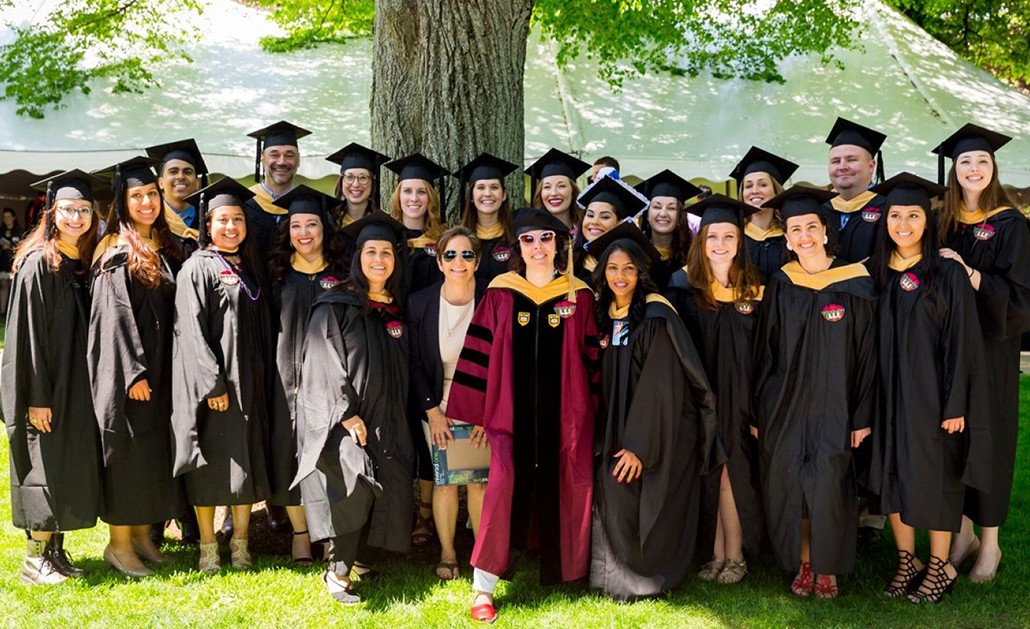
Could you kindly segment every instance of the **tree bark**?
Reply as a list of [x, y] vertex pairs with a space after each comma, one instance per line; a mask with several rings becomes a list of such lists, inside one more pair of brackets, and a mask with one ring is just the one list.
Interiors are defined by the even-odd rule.
[[[418, 151], [452, 171], [484, 151], [521, 165], [506, 183], [514, 206], [521, 204], [523, 195], [524, 117], [524, 77], [528, 30], [534, 0], [377, 0], [375, 13], [372, 92], [370, 105], [372, 146], [395, 159]], [[454, 223], [460, 208], [457, 179], [447, 182], [447, 218]], [[387, 207], [396, 179], [391, 173], [383, 173], [382, 207]]]

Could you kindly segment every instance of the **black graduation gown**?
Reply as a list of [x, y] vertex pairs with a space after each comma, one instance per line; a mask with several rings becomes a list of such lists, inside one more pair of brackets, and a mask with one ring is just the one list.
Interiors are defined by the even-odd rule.
[[271, 481], [272, 493], [268, 501], [275, 505], [292, 506], [301, 505], [301, 488], [290, 488], [297, 471], [296, 402], [300, 379], [303, 345], [312, 305], [320, 295], [341, 282], [338, 272], [328, 268], [312, 275], [289, 268], [281, 281], [273, 286], [274, 312], [277, 317], [275, 337], [277, 376], [274, 392], [275, 411], [272, 417], [270, 438]]
[[[271, 386], [273, 382], [271, 338], [267, 296], [258, 292], [255, 280], [245, 274], [238, 276], [227, 270], [217, 253], [201, 249], [188, 259], [180, 272], [175, 298], [176, 320], [173, 359], [173, 402], [172, 425], [175, 446], [174, 473], [184, 478], [189, 503], [198, 506], [245, 505], [264, 500], [270, 495], [269, 448]], [[207, 398], [229, 395], [229, 409], [220, 412], [208, 409]], [[258, 298], [252, 301], [243, 288], [244, 282]]]
[[786, 240], [784, 236], [770, 236], [760, 240], [755, 239], [745, 233], [745, 243], [746, 253], [750, 261], [759, 271], [764, 282], [786, 263]]
[[[879, 369], [883, 406], [872, 436], [873, 450], [870, 486], [879, 496], [884, 513], [900, 513], [903, 523], [921, 529], [959, 531], [966, 485], [986, 490], [990, 475], [990, 447], [989, 420], [981, 336], [973, 291], [963, 267], [952, 260], [942, 260], [936, 284], [928, 294], [922, 280], [927, 265], [923, 261], [903, 272], [891, 270], [878, 302]], [[965, 431], [949, 434], [940, 427], [942, 420], [965, 416]]]
[[[690, 284], [685, 271], [681, 269], [673, 275], [665, 294], [681, 317], [703, 360], [704, 368], [717, 400], [716, 409], [718, 421], [717, 443], [726, 459], [726, 467], [743, 535], [743, 549], [752, 556], [759, 554], [767, 544], [758, 473], [757, 440], [751, 435], [750, 426], [754, 422], [751, 405], [752, 397], [753, 331], [761, 301], [719, 302], [717, 310], [701, 309], [697, 303], [695, 290]], [[702, 550], [702, 557], [708, 556], [714, 547], [721, 485], [722, 467], [702, 478], [701, 518], [698, 542]]]
[[[840, 248], [839, 258], [847, 262], [859, 262], [871, 256], [876, 242], [876, 234], [881, 222], [880, 218], [886, 214], [887, 200], [883, 195], [875, 194], [865, 203], [863, 208], [848, 214], [834, 210], [831, 199], [823, 207], [829, 230], [833, 233]], [[842, 215], [849, 217], [843, 229], [840, 227]]]
[[[52, 272], [40, 251], [27, 254], [13, 278], [0, 371], [3, 409], [9, 443], [12, 520], [15, 528], [38, 531], [66, 531], [93, 527], [103, 508], [100, 475], [101, 464], [97, 426], [92, 410], [92, 399], [86, 358], [87, 328], [89, 313], [88, 294], [84, 278], [75, 274], [81, 263], [63, 256], [59, 271]], [[52, 412], [51, 433], [41, 433], [27, 422], [29, 406], [50, 408]]]
[[478, 285], [486, 286], [497, 276], [510, 270], [509, 261], [513, 255], [518, 255], [519, 251], [512, 249], [511, 244], [503, 236], [487, 240], [481, 240], [481, 260], [478, 268], [475, 273]]
[[[312, 539], [327, 539], [358, 531], [368, 524], [367, 545], [395, 552], [406, 552], [410, 546], [413, 503], [412, 496], [414, 449], [406, 415], [408, 379], [408, 341], [398, 308], [373, 302], [367, 314], [361, 306], [358, 296], [340, 286], [318, 297], [312, 310], [304, 346], [300, 385], [297, 401], [297, 429], [300, 460], [295, 484], [300, 484]], [[341, 423], [356, 415], [364, 421], [368, 434], [365, 448], [356, 445]], [[311, 477], [325, 483], [319, 496], [309, 496], [305, 482]]]
[[[437, 263], [435, 244], [413, 247], [409, 243], [405, 270], [403, 295], [405, 300], [411, 295], [444, 279]], [[420, 239], [423, 235], [422, 231], [405, 229], [405, 238], [411, 240]]]
[[856, 483], [850, 445], [851, 431], [871, 426], [875, 410], [876, 362], [873, 282], [863, 267], [835, 260], [830, 270], [816, 276], [831, 282], [819, 290], [794, 283], [782, 269], [773, 275], [766, 289], [755, 332], [755, 398], [764, 507], [771, 543], [784, 570], [797, 571], [800, 563], [800, 520], [811, 519], [811, 570], [819, 574], [842, 574], [853, 570], [856, 547], [857, 523]]
[[[712, 452], [716, 427], [715, 400], [698, 354], [675, 311], [660, 298], [647, 303], [644, 322], [631, 331], [625, 345], [615, 345], [610, 330], [602, 331], [602, 364], [601, 415], [606, 415], [595, 486], [592, 532], [590, 585], [617, 600], [658, 594], [675, 588], [686, 578], [694, 551], [697, 530], [700, 475], [715, 461]], [[613, 455], [625, 447], [640, 459], [644, 469], [638, 480], [620, 484], [611, 476], [617, 462]]]
[[[167, 269], [159, 287], [148, 287], [135, 280], [129, 272], [127, 245], [117, 245], [107, 250], [93, 266], [92, 295], [88, 356], [96, 416], [99, 423], [104, 462], [103, 477], [105, 508], [101, 518], [110, 525], [139, 525], [168, 520], [182, 515], [186, 508], [181, 481], [173, 477], [170, 426], [172, 393], [170, 366], [175, 283]], [[150, 401], [133, 401], [128, 396], [129, 389], [145, 378], [152, 392]]]
[[[255, 243], [258, 251], [263, 260], [268, 258], [274, 246], [279, 225], [282, 221], [288, 221], [288, 215], [285, 210], [280, 214], [265, 211], [254, 197], [244, 203], [247, 225], [247, 240]], [[260, 189], [260, 185], [251, 187], [252, 192], [256, 188]], [[262, 189], [261, 194], [268, 195]]]
[[1026, 220], [1018, 210], [1007, 209], [987, 219], [984, 224], [962, 225], [948, 238], [948, 246], [955, 250], [969, 266], [981, 272], [981, 285], [976, 294], [976, 305], [983, 336], [984, 353], [987, 365], [986, 377], [991, 401], [992, 473], [990, 492], [974, 491], [967, 492], [964, 512], [980, 526], [999, 526], [1006, 521], [1013, 479], [1019, 416], [1019, 359], [1021, 334], [1030, 328], [1030, 234]]

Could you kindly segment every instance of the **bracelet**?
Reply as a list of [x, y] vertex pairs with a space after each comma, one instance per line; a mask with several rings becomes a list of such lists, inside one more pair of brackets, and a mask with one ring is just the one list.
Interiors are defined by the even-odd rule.
[[974, 270], [971, 266], [968, 274], [968, 278], [972, 279], [973, 273], [975, 273], [975, 268]]

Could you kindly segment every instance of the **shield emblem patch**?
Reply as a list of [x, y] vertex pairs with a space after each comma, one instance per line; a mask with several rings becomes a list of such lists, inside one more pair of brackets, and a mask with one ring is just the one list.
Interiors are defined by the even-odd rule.
[[520, 325], [524, 326], [528, 324], [530, 320], [530, 312], [519, 312], [517, 316], [517, 320]]
[[975, 238], [982, 241], [991, 239], [995, 235], [995, 230], [993, 226], [985, 223], [984, 225], [980, 225], [973, 228], [973, 233]]
[[437, 253], [436, 245], [431, 243], [424, 247], [424, 252], [431, 257], [436, 257]]
[[822, 309], [821, 314], [826, 321], [833, 322], [837, 322], [842, 321], [845, 315], [845, 306], [838, 304], [829, 304]]
[[899, 281], [900, 282], [900, 286], [903, 290], [911, 292], [919, 288], [920, 284], [918, 277], [914, 273], [908, 272], [902, 275]]
[[330, 276], [320, 279], [320, 284], [321, 288], [327, 290], [332, 288], [336, 286], [340, 283], [335, 277]]
[[219, 278], [222, 283], [228, 286], [236, 286], [240, 280], [239, 276], [230, 270], [227, 269], [220, 272]]
[[547, 321], [549, 325], [553, 328], [557, 328], [560, 323], [561, 317], [557, 314], [548, 314]]
[[870, 223], [874, 223], [878, 221], [881, 216], [881, 212], [879, 209], [872, 207], [867, 207], [862, 210], [861, 215], [863, 220]]
[[403, 335], [403, 323], [396, 321], [392, 321], [386, 324], [386, 328], [391, 337], [396, 339], [400, 339]]
[[491, 255], [494, 260], [498, 262], [507, 262], [511, 256], [511, 252], [509, 248], [502, 244], [498, 244], [493, 250]]
[[576, 305], [570, 301], [564, 300], [555, 305], [554, 309], [556, 314], [563, 318], [567, 318], [573, 316], [576, 309]]
[[755, 306], [753, 301], [742, 301], [734, 303], [735, 308], [739, 314], [744, 315], [749, 315], [754, 312]]

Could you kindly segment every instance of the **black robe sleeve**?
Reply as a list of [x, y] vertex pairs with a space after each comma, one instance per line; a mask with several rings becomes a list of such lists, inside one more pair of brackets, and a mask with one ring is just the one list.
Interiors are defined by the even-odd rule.
[[751, 416], [760, 439], [765, 429], [766, 413], [774, 407], [776, 401], [763, 396], [763, 391], [778, 392], [782, 387], [773, 385], [769, 387], [769, 381], [774, 375], [775, 357], [778, 351], [776, 343], [780, 335], [780, 327], [777, 294], [780, 288], [780, 282], [775, 274], [765, 289], [762, 306], [759, 310], [759, 317], [755, 327], [753, 343], [753, 372], [754, 392]]
[[851, 372], [853, 376], [850, 382], [852, 390], [849, 396], [851, 425], [852, 431], [873, 427], [877, 408], [879, 389], [877, 382], [877, 366], [875, 301], [854, 297], [850, 299], [852, 312], [858, 320], [855, 324], [851, 339], [851, 355], [855, 360], [855, 364]]
[[441, 284], [436, 284], [413, 296], [409, 301], [409, 309], [407, 315], [407, 323], [409, 336], [410, 370], [412, 396], [419, 410], [426, 411], [438, 406], [440, 402], [428, 365], [431, 360], [439, 360], [439, 356], [428, 356], [423, 353], [425, 341], [423, 334], [438, 334], [438, 330], [423, 327], [428, 322], [427, 311], [431, 308], [430, 299], [434, 298], [438, 299]]
[[104, 256], [93, 269], [92, 298], [88, 339], [88, 359], [95, 411], [99, 426], [105, 464], [118, 457], [131, 442], [125, 406], [129, 389], [139, 381], [146, 378], [147, 368], [145, 353], [136, 322], [129, 292], [130, 276], [125, 254], [115, 252]]
[[995, 255], [992, 268], [980, 268], [968, 259], [964, 261], [981, 273], [980, 287], [977, 293], [977, 303], [984, 334], [988, 340], [995, 341], [1015, 337], [1030, 328], [1030, 230], [1026, 219], [1019, 215], [997, 222], [998, 234], [994, 237], [1001, 240]]

